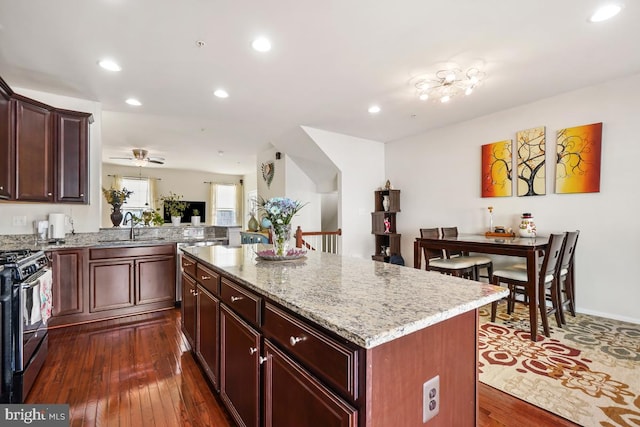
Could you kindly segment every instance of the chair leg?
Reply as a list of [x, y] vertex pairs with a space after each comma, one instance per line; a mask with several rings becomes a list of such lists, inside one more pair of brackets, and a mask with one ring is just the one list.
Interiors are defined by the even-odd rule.
[[496, 318], [496, 315], [498, 302], [497, 300], [492, 302], [491, 313], [491, 322], [495, 322]]
[[492, 264], [490, 264], [487, 266], [488, 278], [489, 283], [492, 283], [493, 277], [493, 268]]
[[558, 327], [562, 327], [563, 323], [563, 312], [559, 286], [559, 280], [553, 279], [551, 287], [551, 293], [552, 307], [556, 320]]
[[575, 300], [574, 275], [573, 268], [571, 268], [568, 273], [566, 277], [565, 283], [565, 287], [567, 298], [569, 302], [569, 308], [572, 315], [574, 317], [576, 316], [575, 307]]
[[[539, 299], [538, 303], [541, 319], [542, 320], [543, 330], [546, 337], [550, 337], [550, 331], [548, 323], [546, 304], [546, 292], [544, 284], [539, 285]], [[530, 323], [532, 328], [535, 321], [534, 315], [535, 311], [532, 313], [530, 313]]]
[[[569, 303], [568, 295], [563, 289], [564, 286], [566, 286], [566, 277], [563, 281], [562, 276], [558, 281], [559, 286], [558, 287], [558, 293], [557, 297], [558, 305], [558, 309], [562, 325], [566, 325], [566, 320], [564, 311], [564, 307], [565, 303]], [[563, 302], [563, 292], [567, 299]]]

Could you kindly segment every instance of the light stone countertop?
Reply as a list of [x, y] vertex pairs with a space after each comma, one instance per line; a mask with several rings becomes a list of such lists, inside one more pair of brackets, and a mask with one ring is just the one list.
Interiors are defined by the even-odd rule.
[[364, 348], [371, 348], [477, 308], [508, 295], [508, 291], [504, 288], [407, 267], [357, 258], [310, 251], [305, 258], [293, 261], [265, 261], [256, 259], [255, 251], [261, 245], [243, 245], [239, 248], [220, 246], [183, 248], [184, 252], [219, 270], [255, 292], [332, 331], [338, 335]]

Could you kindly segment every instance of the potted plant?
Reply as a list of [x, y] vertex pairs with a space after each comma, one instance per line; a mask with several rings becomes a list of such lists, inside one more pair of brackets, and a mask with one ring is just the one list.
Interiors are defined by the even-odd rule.
[[183, 200], [183, 196], [174, 193], [170, 191], [168, 196], [161, 196], [160, 199], [163, 203], [170, 215], [171, 219], [172, 225], [176, 226], [180, 225], [182, 215], [187, 208], [189, 204]]
[[194, 226], [200, 225], [201, 220], [200, 213], [198, 209], [193, 209], [191, 219], [191, 224]]
[[120, 210], [121, 207], [126, 201], [130, 196], [133, 192], [126, 189], [127, 188], [117, 189], [114, 188], [106, 189], [103, 186], [102, 191], [104, 196], [106, 200], [112, 207], [112, 212], [110, 218], [112, 222], [114, 227], [118, 227], [122, 221], [123, 215]]

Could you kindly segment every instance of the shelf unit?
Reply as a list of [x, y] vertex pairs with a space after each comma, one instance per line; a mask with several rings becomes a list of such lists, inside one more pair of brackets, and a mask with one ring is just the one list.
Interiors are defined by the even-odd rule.
[[[375, 238], [375, 251], [372, 259], [378, 261], [389, 262], [390, 256], [395, 254], [400, 255], [401, 249], [401, 235], [397, 233], [397, 227], [396, 216], [400, 211], [400, 190], [390, 190], [378, 190], [374, 191], [374, 212], [371, 213], [372, 217], [372, 233]], [[383, 204], [384, 196], [388, 196], [389, 202], [388, 210], [385, 210]], [[389, 222], [389, 232], [385, 232], [385, 217]], [[389, 255], [382, 253], [382, 247], [389, 248]]]

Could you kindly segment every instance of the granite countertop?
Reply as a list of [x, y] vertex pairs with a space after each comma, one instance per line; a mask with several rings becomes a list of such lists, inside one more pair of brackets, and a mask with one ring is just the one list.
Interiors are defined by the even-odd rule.
[[371, 348], [477, 308], [508, 295], [507, 289], [487, 284], [407, 267], [357, 258], [310, 251], [305, 258], [293, 261], [257, 261], [255, 253], [258, 245], [243, 245], [239, 249], [223, 246], [195, 247], [183, 248], [184, 252], [192, 255], [206, 264], [223, 271], [229, 276], [259, 294], [267, 297], [305, 318], [309, 319], [348, 340], [364, 348]]

